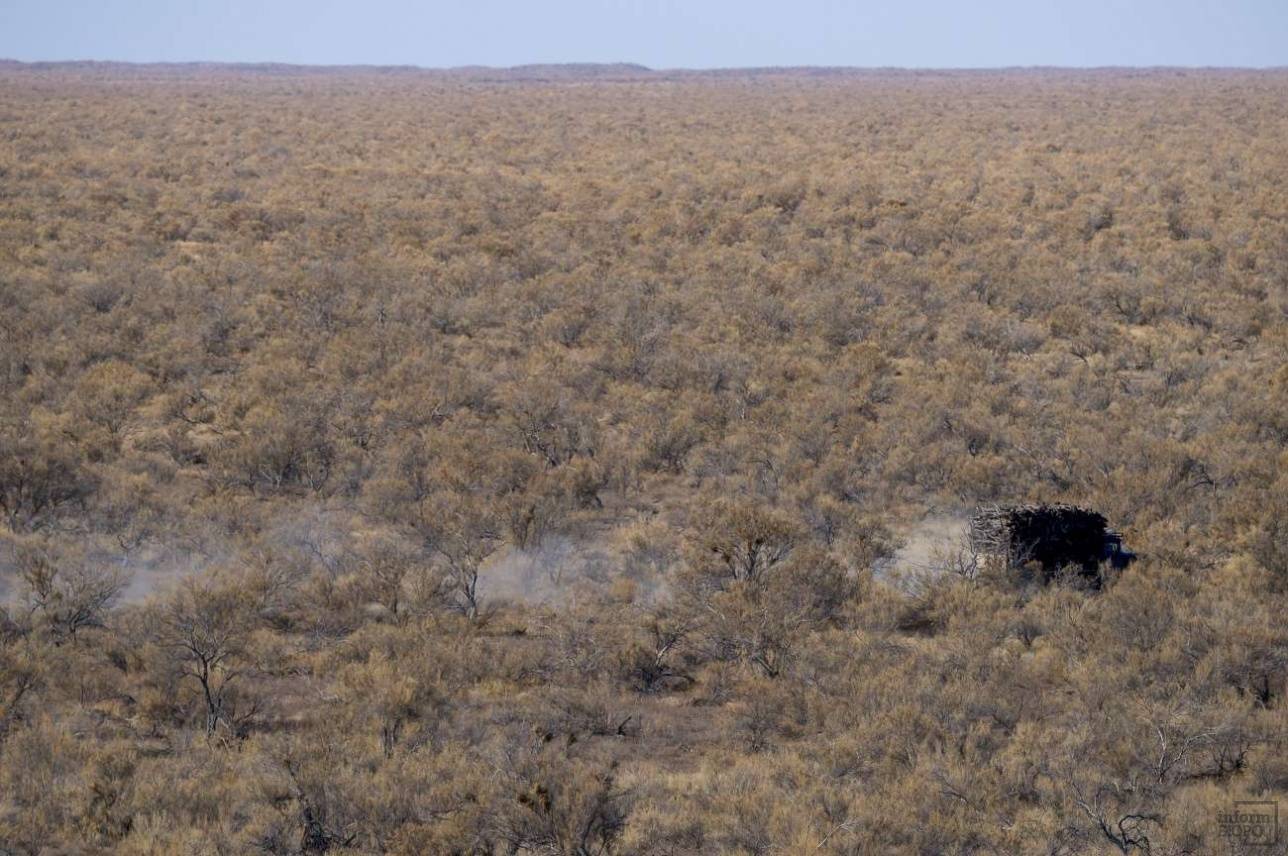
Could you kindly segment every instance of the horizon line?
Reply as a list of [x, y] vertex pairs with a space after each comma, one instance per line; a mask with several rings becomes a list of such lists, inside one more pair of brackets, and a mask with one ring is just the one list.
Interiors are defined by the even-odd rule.
[[0, 56], [0, 67], [24, 66], [35, 67], [100, 65], [140, 68], [210, 67], [248, 70], [265, 67], [310, 70], [365, 70], [427, 72], [508, 72], [548, 69], [617, 70], [656, 75], [691, 73], [799, 71], [803, 70], [849, 72], [991, 72], [1014, 71], [1218, 71], [1271, 72], [1288, 70], [1288, 64], [1259, 66], [1252, 65], [1122, 64], [1096, 65], [1062, 65], [1024, 64], [985, 66], [816, 65], [807, 64], [777, 65], [654, 67], [632, 61], [547, 61], [500, 65], [477, 63], [447, 66], [437, 66], [408, 63], [308, 63], [273, 60], [129, 60], [88, 58], [25, 60]]

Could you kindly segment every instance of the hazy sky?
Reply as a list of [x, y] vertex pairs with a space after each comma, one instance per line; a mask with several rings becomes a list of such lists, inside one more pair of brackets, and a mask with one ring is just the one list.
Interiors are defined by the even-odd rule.
[[823, 0], [317, 0], [0, 0], [0, 57], [25, 60], [103, 59], [137, 61], [272, 61], [318, 64], [510, 65], [535, 62], [634, 61], [657, 68], [816, 65], [943, 67], [1147, 65], [1288, 66], [1288, 0]]

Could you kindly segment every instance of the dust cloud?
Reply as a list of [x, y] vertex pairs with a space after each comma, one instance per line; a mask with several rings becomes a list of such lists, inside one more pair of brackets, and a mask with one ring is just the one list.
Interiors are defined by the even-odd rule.
[[909, 575], [937, 574], [944, 570], [949, 558], [964, 546], [969, 527], [969, 516], [964, 513], [931, 513], [898, 533], [902, 545], [891, 558], [881, 561], [877, 568], [877, 575], [887, 578]]

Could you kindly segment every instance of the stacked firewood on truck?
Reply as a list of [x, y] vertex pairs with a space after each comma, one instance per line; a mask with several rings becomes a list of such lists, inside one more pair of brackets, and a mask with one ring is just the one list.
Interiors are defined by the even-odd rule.
[[1120, 569], [1135, 559], [1135, 554], [1123, 547], [1121, 535], [1108, 527], [1106, 518], [1098, 512], [1068, 504], [1027, 504], [1023, 505], [992, 505], [979, 508], [971, 520], [969, 538], [972, 549], [983, 561], [983, 565], [1001, 569], [1037, 569], [1046, 583], [1063, 570], [1072, 568], [1096, 588], [1100, 586], [1104, 564]]

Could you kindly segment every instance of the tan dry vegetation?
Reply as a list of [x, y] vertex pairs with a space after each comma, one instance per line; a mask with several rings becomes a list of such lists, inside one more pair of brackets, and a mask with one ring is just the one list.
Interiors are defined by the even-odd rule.
[[[1243, 72], [603, 74], [597, 80], [409, 72], [8, 66], [0, 75], [0, 500], [5, 611], [0, 622], [0, 851], [20, 853], [862, 854], [1238, 853], [1217, 822], [1236, 799], [1283, 800], [1288, 791], [1288, 467], [1288, 74]], [[990, 501], [1065, 500], [1101, 509], [1145, 558], [1095, 591], [1071, 583], [1035, 588], [997, 574], [873, 575], [920, 519]]]

